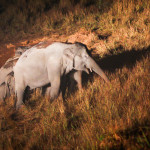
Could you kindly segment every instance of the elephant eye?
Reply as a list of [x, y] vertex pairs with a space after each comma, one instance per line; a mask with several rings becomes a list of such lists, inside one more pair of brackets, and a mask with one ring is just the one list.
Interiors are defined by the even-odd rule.
[[83, 56], [87, 59], [88, 57], [88, 55]]

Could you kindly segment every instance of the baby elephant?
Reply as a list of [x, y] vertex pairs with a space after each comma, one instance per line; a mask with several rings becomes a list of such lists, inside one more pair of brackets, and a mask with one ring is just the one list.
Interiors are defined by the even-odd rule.
[[61, 85], [63, 82], [63, 77], [65, 76], [72, 71], [76, 71], [77, 73], [78, 74], [74, 74], [74, 78], [80, 82], [81, 78], [81, 72], [84, 71], [88, 73], [90, 72], [88, 70], [93, 71], [103, 78], [105, 81], [109, 83], [109, 81], [107, 77], [102, 70], [94, 60], [88, 55], [86, 46], [81, 43], [73, 43], [75, 44], [67, 43], [55, 42], [45, 47], [39, 47], [35, 46], [30, 48], [25, 52], [22, 54], [14, 67], [15, 87], [15, 91], [17, 96], [16, 109], [20, 109], [18, 108], [23, 104], [24, 92], [27, 86], [31, 89], [36, 89], [34, 88], [42, 87], [49, 84], [50, 86], [49, 94], [50, 96], [50, 100], [52, 101], [59, 96], [61, 89]]
[[4, 100], [8, 97], [9, 97], [13, 94], [15, 93], [15, 83], [14, 76], [14, 72], [12, 72], [8, 74], [5, 79], [5, 83], [4, 81], [0, 86], [0, 100]]

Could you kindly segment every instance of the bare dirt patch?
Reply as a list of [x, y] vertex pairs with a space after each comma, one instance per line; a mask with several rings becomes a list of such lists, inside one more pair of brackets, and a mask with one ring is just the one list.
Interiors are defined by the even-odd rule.
[[[79, 31], [72, 35], [68, 36], [56, 34], [54, 34], [48, 37], [33, 38], [28, 40], [28, 39], [21, 41], [19, 41], [15, 43], [2, 43], [0, 49], [0, 67], [5, 63], [7, 59], [13, 56], [14, 56], [15, 51], [17, 47], [22, 46], [32, 46], [40, 42], [44, 42], [43, 48], [44, 47], [46, 47], [53, 42], [58, 41], [63, 42], [67, 42], [71, 43], [80, 42], [86, 45], [87, 45], [88, 48], [91, 48], [92, 42], [92, 41], [96, 40], [97, 37], [96, 36], [94, 33], [84, 30], [86, 29], [81, 28]], [[41, 44], [40, 46], [42, 46]]]

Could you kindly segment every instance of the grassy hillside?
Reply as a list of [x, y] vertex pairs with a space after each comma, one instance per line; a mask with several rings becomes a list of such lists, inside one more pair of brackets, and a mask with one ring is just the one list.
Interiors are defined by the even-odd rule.
[[[31, 37], [44, 36], [50, 36], [56, 33], [62, 35], [60, 34], [70, 35], [76, 32], [81, 28], [83, 28], [88, 31], [95, 33], [97, 38], [106, 41], [107, 46], [110, 49], [114, 48], [121, 44], [126, 48], [140, 45], [144, 46], [149, 44], [147, 44], [149, 37], [149, 23], [150, 21], [149, 16], [149, 12], [150, 2], [146, 0], [126, 0], [118, 1], [108, 0], [104, 1], [100, 0], [81, 0], [77, 1], [66, 0], [65, 2], [61, 0], [53, 1], [43, 0], [33, 0], [29, 1], [23, 0], [19, 0], [10, 2], [12, 3], [7, 6], [7, 3], [4, 1], [0, 8], [0, 39], [4, 41], [14, 41], [22, 39]], [[111, 34], [112, 35], [108, 41], [107, 40]], [[94, 38], [94, 42], [96, 42]]]
[[15, 111], [13, 106], [14, 102], [13, 96], [6, 100], [6, 104], [0, 102], [0, 149], [13, 149], [17, 150], [24, 149], [150, 149], [150, 68], [150, 2], [145, 0], [123, 0], [119, 1], [107, 0], [84, 0], [74, 1], [66, 0], [65, 2], [61, 0], [55, 1], [42, 0], [34, 1], [17, 0], [12, 2], [8, 5], [4, 0], [0, 7], [0, 35], [1, 45], [8, 45], [5, 51], [9, 50], [9, 46], [28, 45], [47, 39], [72, 42], [78, 41], [84, 43], [92, 52], [93, 57], [105, 72], [111, 81], [111, 85], [106, 84], [101, 78], [94, 74], [88, 75], [83, 75], [83, 90], [72, 93], [67, 89], [65, 96], [66, 100], [63, 104], [62, 98], [58, 98], [54, 103], [50, 104], [46, 97], [41, 97], [38, 92], [31, 95], [30, 99], [26, 101], [25, 106], [18, 111]]
[[[112, 73], [107, 73], [111, 81], [111, 85], [107, 85], [103, 80], [96, 76], [92, 77], [81, 92], [78, 91], [73, 94], [66, 93], [66, 101], [64, 106], [61, 99], [57, 99], [54, 103], [50, 104], [47, 98], [42, 98], [37, 92], [37, 95], [33, 94], [30, 100], [26, 101], [25, 107], [18, 112], [14, 111], [13, 106], [14, 101], [13, 98], [8, 99], [5, 104], [1, 104], [0, 109], [0, 149], [100, 149], [98, 148], [109, 149], [113, 148], [116, 149], [146, 149], [150, 148], [150, 92], [149, 72], [150, 68], [149, 62], [150, 58], [149, 52], [146, 50], [141, 53], [136, 52], [134, 53], [139, 60], [134, 65], [130, 62], [134, 61], [126, 58], [129, 64], [131, 63], [130, 67], [125, 66], [123, 67], [119, 67]], [[109, 58], [115, 66], [115, 62], [113, 56]], [[128, 54], [132, 55], [132, 52]]]

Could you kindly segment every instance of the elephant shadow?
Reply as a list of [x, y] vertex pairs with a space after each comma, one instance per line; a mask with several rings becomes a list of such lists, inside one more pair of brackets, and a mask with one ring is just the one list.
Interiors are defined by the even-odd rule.
[[[112, 73], [114, 73], [116, 69], [122, 69], [124, 66], [128, 68], [128, 69], [132, 69], [135, 66], [136, 62], [141, 60], [147, 56], [149, 54], [150, 50], [150, 45], [148, 48], [140, 50], [135, 50], [135, 49], [124, 51], [123, 52], [118, 54], [105, 56], [105, 57], [99, 60], [98, 61], [96, 56], [96, 60], [100, 67], [105, 71]], [[114, 50], [110, 50], [111, 53]]]

